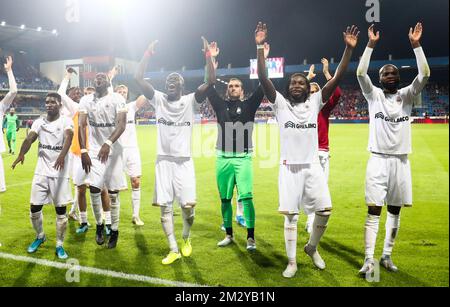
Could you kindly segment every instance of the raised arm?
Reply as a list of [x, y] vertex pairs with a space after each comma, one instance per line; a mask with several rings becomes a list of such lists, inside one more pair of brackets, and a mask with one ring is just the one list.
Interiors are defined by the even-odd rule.
[[11, 56], [6, 57], [6, 62], [4, 65], [5, 70], [8, 76], [9, 87], [9, 91], [0, 103], [0, 107], [7, 109], [9, 106], [13, 101], [16, 96], [18, 91], [17, 86], [17, 84], [12, 70], [13, 60]]
[[260, 82], [264, 93], [267, 98], [271, 103], [275, 103], [276, 95], [276, 90], [273, 84], [267, 75], [266, 65], [265, 50], [270, 47], [266, 42], [268, 30], [266, 24], [259, 22], [255, 31], [255, 42], [257, 46], [257, 55], [258, 77]]
[[369, 68], [371, 56], [376, 45], [380, 38], [380, 33], [378, 30], [375, 35], [374, 26], [375, 25], [371, 25], [368, 30], [368, 35], [369, 39], [368, 44], [361, 58], [359, 65], [357, 69], [357, 78], [361, 88], [364, 94], [368, 94], [372, 93], [373, 89], [373, 84], [370, 78], [367, 73]]
[[16, 169], [15, 168], [18, 163], [20, 163], [23, 165], [25, 159], [25, 155], [27, 154], [31, 147], [33, 143], [37, 140], [38, 136], [38, 134], [34, 131], [30, 131], [27, 137], [23, 143], [21, 147], [20, 152], [17, 158], [13, 163], [12, 165], [12, 169]]
[[202, 103], [206, 98], [209, 87], [214, 85], [216, 81], [216, 70], [218, 66], [216, 59], [220, 52], [220, 50], [216, 42], [209, 43], [206, 38], [202, 36], [201, 38], [203, 42], [203, 50], [205, 57], [206, 62], [205, 81], [195, 92], [195, 98], [198, 103]]
[[358, 40], [359, 32], [357, 26], [347, 27], [347, 31], [343, 33], [344, 43], [345, 41], [346, 47], [343, 56], [334, 76], [334, 77], [327, 82], [322, 91], [322, 101], [326, 104], [344, 76], [348, 68], [352, 55], [353, 51], [357, 44]]
[[135, 80], [141, 90], [148, 100], [152, 100], [155, 94], [155, 91], [152, 85], [144, 79], [145, 70], [147, 69], [150, 58], [152, 57], [155, 52], [154, 51], [155, 45], [159, 42], [157, 41], [153, 41], [147, 48], [135, 74]]
[[415, 79], [412, 84], [412, 89], [414, 97], [415, 96], [419, 95], [425, 87], [431, 75], [430, 67], [429, 66], [423, 50], [421, 46], [420, 41], [423, 31], [423, 27], [421, 23], [417, 23], [414, 29], [410, 27], [409, 37], [411, 44], [415, 54], [417, 63], [418, 71], [418, 75]]
[[327, 59], [322, 57], [321, 62], [323, 65], [323, 70], [322, 70], [324, 75], [327, 80], [328, 81], [332, 79], [333, 77], [329, 71], [329, 63]]
[[65, 77], [64, 78], [58, 90], [58, 93], [61, 97], [63, 106], [71, 113], [71, 117], [74, 117], [78, 110], [79, 105], [69, 97], [66, 93], [67, 93], [67, 89], [71, 78], [73, 74], [77, 74], [75, 70], [73, 68], [69, 67], [66, 71]]

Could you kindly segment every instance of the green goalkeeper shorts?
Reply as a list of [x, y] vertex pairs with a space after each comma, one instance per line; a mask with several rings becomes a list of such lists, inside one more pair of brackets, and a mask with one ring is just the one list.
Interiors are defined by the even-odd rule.
[[216, 167], [216, 176], [219, 193], [222, 200], [232, 200], [235, 185], [237, 185], [239, 200], [249, 199], [253, 198], [253, 166], [251, 153], [238, 156], [240, 157], [232, 156], [228, 156], [219, 152], [217, 156]]

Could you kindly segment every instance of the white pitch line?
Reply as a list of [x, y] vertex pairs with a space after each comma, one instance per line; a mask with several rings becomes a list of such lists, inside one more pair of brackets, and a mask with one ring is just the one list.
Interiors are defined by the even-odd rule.
[[70, 265], [65, 263], [33, 258], [24, 256], [19, 256], [0, 252], [0, 258], [23, 262], [31, 263], [63, 270], [75, 270], [86, 273], [106, 276], [109, 277], [135, 281], [147, 283], [157, 285], [161, 285], [175, 287], [208, 287], [204, 285], [182, 282], [174, 281], [151, 277], [142, 275], [132, 274], [128, 274], [126, 273], [100, 269], [91, 267], [77, 266]]
[[32, 181], [26, 181], [28, 182], [24, 182], [11, 185], [7, 185], [7, 189], [9, 188], [22, 186], [25, 185], [31, 185]]

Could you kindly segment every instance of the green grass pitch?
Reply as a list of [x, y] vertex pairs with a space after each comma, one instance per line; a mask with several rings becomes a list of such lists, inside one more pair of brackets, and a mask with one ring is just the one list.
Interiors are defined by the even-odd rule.
[[[139, 127], [138, 131], [143, 167], [141, 216], [146, 225], [140, 229], [131, 224], [131, 196], [129, 191], [121, 194], [121, 219], [118, 249], [111, 250], [95, 245], [95, 229], [90, 229], [86, 235], [75, 235], [76, 223], [70, 222], [66, 237], [65, 247], [70, 257], [79, 260], [79, 265], [170, 280], [213, 286], [394, 286], [449, 286], [449, 165], [449, 125], [413, 125], [413, 153], [410, 157], [413, 177], [414, 208], [402, 210], [400, 233], [394, 248], [393, 258], [400, 270], [397, 274], [381, 270], [380, 282], [370, 283], [356, 275], [364, 259], [363, 230], [367, 210], [364, 203], [364, 182], [366, 165], [369, 155], [366, 150], [368, 135], [368, 125], [331, 125], [331, 164], [330, 187], [334, 208], [328, 229], [319, 248], [327, 264], [326, 271], [317, 271], [302, 250], [307, 238], [304, 228], [305, 216], [300, 218], [297, 257], [300, 268], [295, 278], [288, 280], [280, 276], [287, 262], [283, 234], [283, 217], [277, 213], [278, 203], [277, 179], [278, 141], [278, 127], [259, 126], [256, 130], [256, 145], [258, 153], [254, 159], [254, 200], [256, 208], [256, 231], [257, 251], [251, 255], [245, 248], [245, 229], [234, 226], [237, 244], [226, 248], [218, 248], [215, 244], [225, 236], [220, 229], [221, 221], [219, 199], [215, 181], [215, 160], [213, 148], [215, 142], [216, 126], [195, 126], [194, 145], [196, 151], [203, 150], [203, 156], [195, 157], [198, 203], [195, 222], [192, 231], [193, 255], [169, 266], [162, 266], [161, 260], [169, 250], [160, 224], [159, 209], [152, 207], [156, 137], [156, 127]], [[13, 172], [10, 168], [14, 157], [3, 154], [8, 191], [0, 196], [0, 253], [28, 256], [26, 250], [35, 235], [29, 220], [29, 193], [36, 160], [36, 143], [26, 158], [25, 163]], [[81, 272], [80, 283], [67, 283], [64, 270], [0, 258], [0, 286], [148, 286], [148, 284]], [[49, 239], [32, 258], [57, 261], [54, 251], [55, 239], [55, 211], [50, 205], [44, 208], [44, 228]], [[386, 210], [383, 210], [375, 257], [380, 257], [383, 245]], [[176, 236], [180, 245], [182, 225], [180, 209], [175, 217]], [[23, 142], [25, 130], [21, 130], [18, 139], [18, 149]], [[94, 224], [93, 212], [88, 207], [89, 221]]]

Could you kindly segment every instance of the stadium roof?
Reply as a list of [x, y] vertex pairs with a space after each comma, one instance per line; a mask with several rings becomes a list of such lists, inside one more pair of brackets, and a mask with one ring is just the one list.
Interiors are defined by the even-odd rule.
[[4, 23], [0, 25], [0, 47], [3, 49], [18, 50], [27, 49], [31, 49], [36, 45], [55, 37], [58, 33], [40, 28], [32, 29], [25, 27], [8, 25]]

